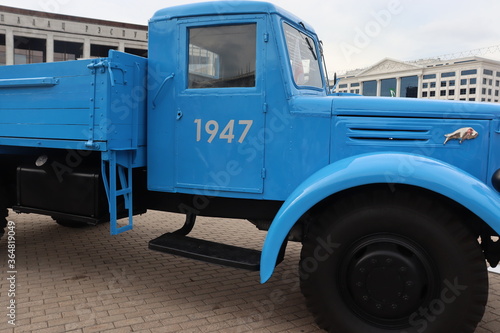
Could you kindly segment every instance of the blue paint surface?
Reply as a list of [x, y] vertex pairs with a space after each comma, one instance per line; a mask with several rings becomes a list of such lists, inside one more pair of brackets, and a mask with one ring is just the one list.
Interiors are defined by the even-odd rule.
[[[448, 197], [466, 207], [500, 233], [500, 198], [491, 181], [492, 174], [500, 168], [500, 106], [492, 104], [393, 98], [376, 98], [342, 94], [331, 94], [328, 90], [318, 37], [312, 28], [297, 17], [271, 4], [251, 1], [226, 1], [179, 6], [159, 10], [149, 22], [149, 58], [145, 59], [114, 51], [107, 58], [56, 63], [0, 67], [0, 152], [9, 154], [39, 148], [90, 150], [102, 152], [103, 168], [114, 166], [124, 178], [130, 168], [147, 166], [148, 190], [153, 191], [233, 198], [284, 201], [283, 205], [272, 224], [263, 247], [261, 278], [263, 282], [271, 276], [281, 244], [296, 221], [310, 208], [328, 196], [348, 188], [375, 183], [399, 183], [428, 189]], [[253, 85], [245, 87], [219, 87], [195, 89], [190, 87], [188, 71], [193, 54], [189, 44], [190, 32], [221, 26], [255, 26], [255, 61], [248, 65], [255, 69]], [[297, 73], [297, 56], [301, 43], [311, 46], [301, 54], [318, 61], [323, 86], [311, 87], [296, 81], [298, 76], [308, 76], [309, 64]], [[444, 135], [471, 126], [480, 135], [472, 140], [444, 142]], [[300, 31], [296, 50], [287, 38], [284, 25]], [[121, 192], [108, 188], [111, 199]], [[216, 69], [211, 75], [214, 82], [221, 74]], [[215, 53], [208, 43], [204, 54]]]

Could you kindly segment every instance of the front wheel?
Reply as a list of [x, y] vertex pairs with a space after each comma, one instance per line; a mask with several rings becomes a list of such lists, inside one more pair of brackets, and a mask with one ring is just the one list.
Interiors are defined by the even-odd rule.
[[381, 191], [370, 194], [357, 194], [345, 199], [326, 209], [311, 226], [303, 245], [300, 266], [301, 288], [308, 306], [320, 327], [330, 332], [349, 333], [422, 333], [440, 333], [445, 332], [472, 333], [483, 315], [487, 299], [488, 281], [485, 260], [478, 243], [459, 218], [450, 213], [435, 201], [423, 199], [418, 193], [386, 193]]

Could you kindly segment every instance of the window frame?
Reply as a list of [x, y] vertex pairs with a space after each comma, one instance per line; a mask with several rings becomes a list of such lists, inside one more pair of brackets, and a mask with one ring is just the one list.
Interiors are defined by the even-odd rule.
[[[267, 18], [265, 14], [245, 14], [243, 15], [220, 15], [216, 17], [184, 18], [179, 20], [179, 24], [177, 26], [179, 38], [177, 51], [179, 68], [183, 74], [181, 77], [176, 78], [176, 85], [179, 90], [179, 94], [205, 94], [209, 95], [214, 94], [236, 94], [240, 93], [251, 94], [255, 93], [263, 89], [264, 83], [265, 47], [263, 38], [258, 38], [266, 32]], [[246, 24], [256, 24], [256, 54], [255, 77], [255, 86], [251, 87], [219, 87], [197, 88], [189, 88], [189, 28], [197, 28], [217, 26], [244, 25]]]
[[478, 74], [477, 71], [476, 67], [475, 69], [470, 69], [462, 70], [460, 73], [461, 76], [476, 75]]
[[[364, 96], [377, 96], [378, 83], [377, 80], [367, 80], [362, 82], [361, 93]], [[367, 95], [365, 91], [365, 84], [367, 83], [371, 85], [373, 84], [375, 85], [374, 94]], [[373, 87], [369, 87], [367, 88], [371, 88]]]

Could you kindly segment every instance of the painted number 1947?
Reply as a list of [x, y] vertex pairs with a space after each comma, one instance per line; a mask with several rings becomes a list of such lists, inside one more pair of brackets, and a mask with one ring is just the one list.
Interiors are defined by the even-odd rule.
[[[213, 120], [208, 121], [203, 124], [202, 119], [195, 119], [194, 122], [196, 125], [196, 141], [201, 141], [202, 137], [202, 133], [203, 129], [209, 136], [207, 140], [208, 143], [212, 143], [214, 139], [218, 136], [219, 139], [223, 140], [227, 140], [228, 143], [232, 143], [235, 138], [235, 120], [230, 120], [219, 134], [219, 130], [221, 127], [217, 121]], [[239, 135], [238, 142], [242, 143], [247, 135], [253, 123], [253, 120], [239, 120], [237, 125], [242, 125], [243, 130], [241, 134]]]

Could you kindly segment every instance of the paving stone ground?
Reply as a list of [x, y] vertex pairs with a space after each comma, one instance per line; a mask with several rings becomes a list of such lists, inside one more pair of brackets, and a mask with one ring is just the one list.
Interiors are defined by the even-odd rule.
[[[115, 236], [110, 236], [108, 224], [79, 229], [72, 229], [57, 225], [50, 217], [11, 213], [9, 219], [15, 222], [16, 234], [16, 271], [15, 278], [16, 328], [8, 324], [7, 307], [11, 298], [8, 294], [10, 283], [7, 279], [7, 239], [0, 240], [0, 332], [28, 332], [47, 333], [70, 332], [190, 332], [294, 332], [320, 332], [304, 305], [304, 299], [299, 290], [297, 269], [300, 250], [300, 244], [289, 244], [284, 262], [279, 266], [270, 282], [260, 285], [258, 272], [250, 272], [191, 260], [148, 250], [148, 241], [166, 232], [178, 229], [183, 223], [182, 215], [151, 211], [135, 218], [134, 230]], [[252, 248], [259, 249], [266, 234], [245, 221], [207, 218], [199, 218], [192, 236]], [[475, 333], [500, 332], [500, 275], [490, 272], [490, 296], [485, 316]]]

